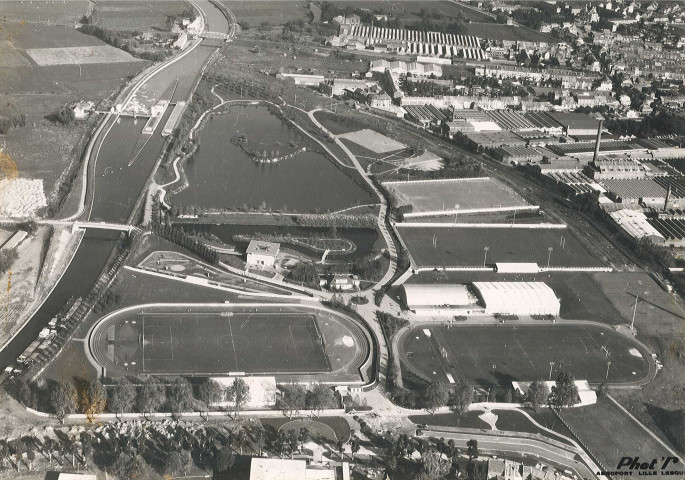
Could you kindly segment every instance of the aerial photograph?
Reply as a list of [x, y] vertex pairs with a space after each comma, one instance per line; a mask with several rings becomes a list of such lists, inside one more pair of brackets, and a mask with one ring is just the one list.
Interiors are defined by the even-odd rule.
[[627, 478], [685, 480], [685, 1], [581, 0], [0, 0], [0, 479], [37, 480], [612, 480]]

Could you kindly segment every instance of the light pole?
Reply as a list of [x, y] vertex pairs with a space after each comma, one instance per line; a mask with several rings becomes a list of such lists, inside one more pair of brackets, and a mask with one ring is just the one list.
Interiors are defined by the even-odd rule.
[[487, 247], [486, 245], [484, 248], [484, 258], [483, 267], [485, 267], [486, 266], [487, 256], [489, 249], [488, 245]]
[[549, 269], [551, 258], [551, 254], [553, 250], [553, 247], [549, 246], [551, 247], [548, 247], [548, 257], [547, 268]]
[[550, 365], [549, 380], [551, 380], [552, 372], [552, 370], [555, 364], [555, 362], [551, 361], [550, 360]]
[[633, 330], [634, 330], [634, 323], [636, 316], [636, 312], [639, 296], [639, 290], [636, 294], [635, 298], [634, 309], [633, 313], [632, 318], [630, 329]]

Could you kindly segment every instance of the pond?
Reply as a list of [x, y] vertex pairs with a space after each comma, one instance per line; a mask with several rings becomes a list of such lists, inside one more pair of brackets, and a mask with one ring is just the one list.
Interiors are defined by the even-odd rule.
[[[262, 105], [241, 105], [230, 107], [225, 114], [213, 115], [199, 134], [200, 147], [194, 156], [187, 161], [184, 167], [189, 184], [187, 188], [172, 197], [172, 202], [179, 206], [191, 205], [203, 208], [260, 208], [305, 212], [340, 210], [358, 204], [370, 203], [373, 199], [370, 193], [331, 161], [317, 151], [321, 147], [293, 129]], [[308, 150], [274, 164], [257, 163], [247, 152], [266, 152], [270, 156], [286, 155], [302, 147]]]
[[[191, 234], [204, 232], [213, 234], [225, 243], [232, 244], [237, 243], [232, 240], [233, 235], [253, 235], [257, 233], [284, 235], [289, 234], [294, 237], [300, 236], [304, 237], [316, 234], [326, 235], [330, 232], [330, 228], [296, 227], [289, 227], [262, 225], [239, 225], [217, 224], [191, 224], [183, 223], [178, 225], [182, 227], [185, 232]], [[355, 243], [356, 251], [346, 255], [334, 255], [330, 257], [330, 261], [350, 261], [362, 258], [373, 251], [373, 247], [378, 237], [377, 231], [370, 229], [337, 228], [337, 236]], [[309, 256], [321, 256], [321, 252], [315, 252], [304, 247], [288, 244], [286, 248], [297, 251]]]

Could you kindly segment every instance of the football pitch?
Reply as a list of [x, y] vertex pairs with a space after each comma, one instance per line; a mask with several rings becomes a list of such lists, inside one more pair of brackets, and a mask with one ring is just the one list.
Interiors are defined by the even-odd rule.
[[123, 365], [131, 372], [147, 374], [197, 374], [201, 375], [240, 372], [256, 374], [299, 373], [318, 373], [331, 371], [322, 340], [314, 315], [299, 313], [238, 313], [228, 314], [206, 312], [170, 313], [152, 312], [139, 314], [116, 322], [109, 334], [109, 345], [113, 346], [113, 360], [119, 365]]
[[609, 329], [586, 325], [557, 325], [529, 326], [504, 325], [499, 326], [457, 326], [450, 328], [443, 326], [416, 327], [406, 332], [400, 340], [401, 358], [405, 367], [425, 380], [437, 380], [442, 382], [463, 379], [472, 384], [487, 385], [505, 384], [512, 381], [554, 380], [562, 370], [573, 374], [575, 378], [595, 382], [619, 383], [640, 381], [649, 374], [648, 353], [629, 339]]

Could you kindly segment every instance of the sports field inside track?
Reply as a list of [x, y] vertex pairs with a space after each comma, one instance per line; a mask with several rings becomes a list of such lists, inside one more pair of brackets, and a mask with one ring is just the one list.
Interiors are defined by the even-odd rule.
[[261, 375], [305, 375], [334, 376], [341, 381], [352, 381], [359, 378], [361, 366], [370, 360], [370, 343], [364, 330], [351, 319], [336, 312], [296, 305], [252, 304], [219, 304], [197, 305], [151, 304], [133, 307], [112, 313], [98, 322], [89, 335], [89, 347], [92, 358], [110, 378], [134, 374], [165, 375], [223, 375], [233, 373]]
[[644, 379], [649, 373], [648, 353], [631, 340], [609, 329], [586, 325], [553, 325], [531, 326], [501, 325], [497, 326], [452, 327], [440, 326], [416, 327], [406, 332], [400, 340], [400, 355], [406, 369], [426, 379], [449, 382], [448, 373], [454, 380], [463, 379], [472, 384], [488, 385], [503, 384], [512, 381], [548, 380], [550, 376], [550, 362], [554, 362], [551, 378], [555, 379], [561, 370], [569, 372], [579, 379], [595, 382], [634, 382]]

